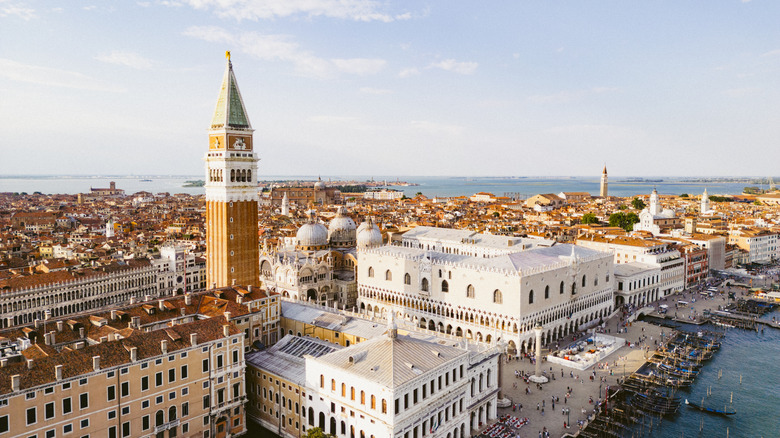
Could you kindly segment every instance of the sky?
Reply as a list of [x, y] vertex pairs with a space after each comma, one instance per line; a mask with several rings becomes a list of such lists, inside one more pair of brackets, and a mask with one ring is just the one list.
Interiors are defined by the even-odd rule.
[[253, 129], [260, 175], [489, 176], [599, 176], [605, 164], [611, 176], [777, 176], [780, 159], [780, 2], [775, 0], [625, 1], [614, 0], [508, 1], [233, 0], [63, 1], [0, 0], [0, 175], [80, 174], [202, 175], [208, 130], [225, 67], [225, 51], [231, 51], [234, 70]]

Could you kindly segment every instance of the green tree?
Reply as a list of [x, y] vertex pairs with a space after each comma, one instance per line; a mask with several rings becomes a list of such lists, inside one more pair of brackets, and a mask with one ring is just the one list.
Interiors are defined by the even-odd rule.
[[645, 208], [645, 204], [643, 200], [639, 198], [634, 198], [631, 203], [632, 207], [637, 210], [641, 210]]
[[324, 433], [324, 431], [318, 427], [316, 427], [308, 429], [306, 436], [308, 438], [332, 438], [333, 436], [334, 435]]
[[623, 225], [623, 228], [627, 231], [631, 231], [633, 230], [633, 226], [634, 224], [639, 222], [640, 220], [637, 214], [632, 212], [629, 212], [625, 217], [625, 221]]
[[635, 223], [639, 222], [638, 216], [633, 212], [626, 214], [622, 212], [617, 212], [610, 215], [609, 220], [609, 225], [613, 227], [620, 227], [627, 231], [632, 231]]
[[493, 212], [493, 217], [498, 218], [500, 217], [500, 213], [498, 212]]
[[684, 193], [679, 196], [682, 198], [688, 198], [689, 196], [689, 194], [685, 193]]
[[594, 213], [586, 213], [582, 216], [581, 220], [581, 224], [598, 224], [599, 220], [598, 219]]
[[621, 205], [618, 205], [618, 210], [623, 210], [627, 209], [627, 206], [623, 204], [619, 204]]

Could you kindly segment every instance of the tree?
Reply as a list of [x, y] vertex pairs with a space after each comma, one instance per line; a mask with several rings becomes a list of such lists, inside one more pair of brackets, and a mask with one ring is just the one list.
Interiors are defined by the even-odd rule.
[[334, 435], [324, 433], [323, 430], [318, 427], [316, 427], [308, 429], [306, 436], [308, 438], [332, 438], [333, 436]]
[[685, 193], [684, 193], [679, 196], [682, 198], [688, 198], [689, 196], [689, 194]]
[[500, 213], [498, 212], [493, 212], [493, 217], [498, 218], [500, 217]]
[[594, 213], [586, 213], [582, 216], [581, 220], [581, 224], [598, 224], [599, 220], [598, 219]]
[[645, 208], [645, 204], [643, 200], [639, 198], [634, 198], [631, 203], [632, 207], [637, 210], [641, 210]]
[[610, 215], [609, 220], [609, 225], [613, 227], [620, 227], [627, 231], [632, 231], [634, 224], [639, 222], [639, 217], [633, 212], [626, 214], [622, 212], [617, 212]]

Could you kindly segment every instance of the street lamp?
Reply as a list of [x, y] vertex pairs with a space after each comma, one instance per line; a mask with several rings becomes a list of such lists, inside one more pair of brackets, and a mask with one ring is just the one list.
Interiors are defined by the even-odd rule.
[[566, 408], [567, 420], [567, 425], [570, 426], [570, 408]]

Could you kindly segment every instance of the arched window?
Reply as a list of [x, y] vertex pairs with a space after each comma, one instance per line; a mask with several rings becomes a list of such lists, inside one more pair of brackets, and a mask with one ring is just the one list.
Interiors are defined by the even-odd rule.
[[586, 277], [584, 274], [582, 277], [582, 281], [581, 281], [583, 289], [586, 285]]
[[544, 298], [547, 299], [549, 299], [549, 286], [548, 284], [545, 288]]
[[177, 416], [177, 411], [176, 406], [171, 406], [169, 409], [168, 422], [176, 420]]
[[247, 171], [247, 181], [250, 182], [252, 181], [252, 173], [251, 169]]
[[376, 399], [375, 395], [371, 395], [371, 409], [376, 409]]
[[346, 387], [345, 383], [342, 383], [341, 388], [341, 395], [342, 397], [346, 397]]
[[427, 279], [425, 278], [423, 278], [421, 285], [421, 287], [422, 291], [426, 291], [426, 293], [429, 289], [429, 283]]
[[532, 289], [529, 294], [528, 304], [533, 304], [534, 300], [534, 292]]
[[331, 382], [331, 389], [334, 393], [336, 390], [336, 384], [335, 379], [332, 379]]
[[368, 277], [374, 277], [374, 271], [373, 267], [369, 267], [368, 272]]
[[448, 283], [446, 280], [443, 280], [441, 284], [441, 288], [442, 292], [449, 292], [449, 288]]
[[563, 294], [564, 292], [564, 283], [562, 280], [560, 283], [560, 292], [558, 293]]
[[158, 410], [156, 413], [155, 418], [155, 424], [156, 426], [160, 426], [164, 424], [165, 423], [164, 418], [164, 413], [162, 410]]
[[365, 405], [365, 393], [362, 389], [360, 395], [360, 403], [364, 405]]
[[351, 387], [351, 391], [350, 392], [351, 396], [351, 400], [354, 401], [355, 399], [355, 388], [353, 387]]
[[466, 292], [466, 297], [469, 298], [475, 298], [475, 291], [473, 285], [469, 284], [467, 287]]
[[323, 388], [324, 388], [324, 375], [321, 374], [320, 379], [320, 387]]
[[385, 278], [387, 281], [391, 281], [392, 279], [392, 274], [390, 270], [387, 270], [385, 274]]
[[411, 285], [411, 277], [409, 273], [406, 273], [404, 276], [404, 284], [409, 285]]
[[594, 280], [594, 286], [598, 286], [598, 277], [595, 277]]
[[387, 403], [386, 399], [382, 399], [382, 413], [385, 414], [387, 413]]
[[573, 282], [571, 286], [571, 293], [572, 295], [576, 294], [576, 282]]
[[502, 293], [500, 290], [496, 289], [494, 292], [493, 297], [493, 302], [498, 304], [502, 304], [503, 300]]

